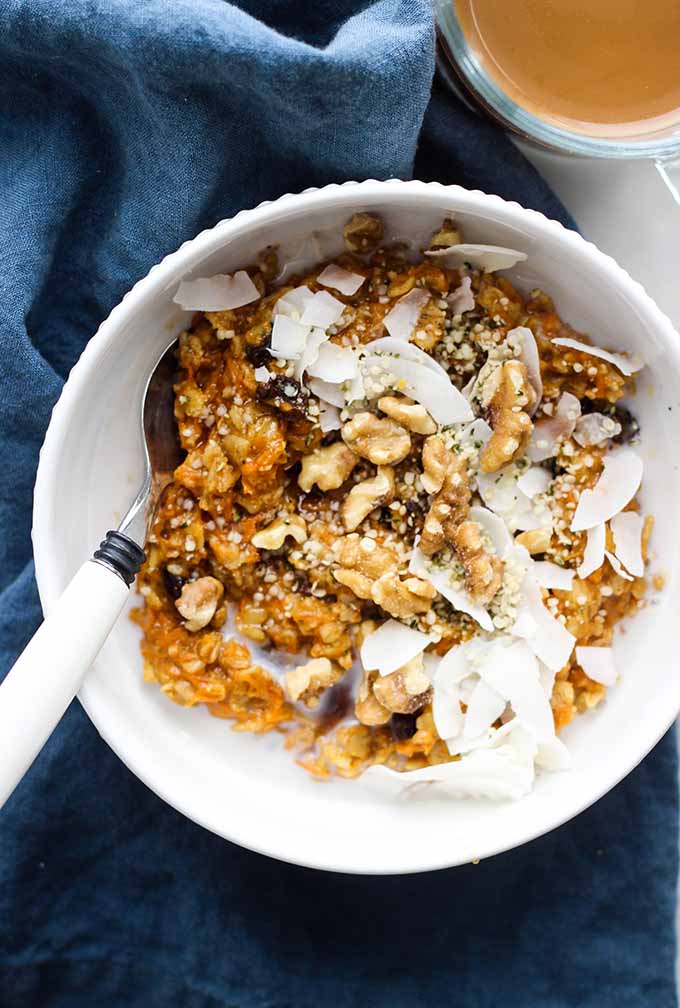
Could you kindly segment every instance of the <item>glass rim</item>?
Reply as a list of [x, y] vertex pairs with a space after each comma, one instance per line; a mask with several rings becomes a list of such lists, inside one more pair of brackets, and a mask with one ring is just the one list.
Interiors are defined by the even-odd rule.
[[619, 158], [672, 158], [680, 155], [680, 126], [677, 132], [663, 137], [651, 135], [646, 139], [592, 137], [551, 124], [530, 113], [513, 101], [485, 72], [469, 46], [455, 14], [453, 0], [435, 0], [435, 14], [438, 32], [438, 66], [448, 84], [459, 92], [458, 82], [465, 93], [460, 96], [484, 111], [503, 125], [522, 137], [554, 152], [594, 157]]

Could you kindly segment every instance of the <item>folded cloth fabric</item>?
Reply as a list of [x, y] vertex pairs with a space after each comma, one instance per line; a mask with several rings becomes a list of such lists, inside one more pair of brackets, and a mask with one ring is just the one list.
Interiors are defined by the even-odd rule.
[[[31, 564], [30, 509], [39, 445], [63, 380], [97, 325], [130, 286], [164, 255], [214, 221], [280, 193], [349, 178], [421, 177], [494, 191], [570, 223], [565, 212], [509, 141], [440, 90], [430, 99], [435, 47], [429, 0], [242, 0], [240, 7], [216, 0], [5, 0], [0, 9], [0, 459], [0, 677], [36, 627], [40, 615]], [[122, 766], [75, 703], [27, 777], [0, 815], [0, 1008], [167, 1008], [356, 1006], [418, 1008], [447, 1002], [463, 1008], [509, 1005], [530, 1008], [667, 1008], [675, 1003], [673, 974], [677, 817], [675, 741], [670, 736], [613, 792], [577, 820], [539, 841], [480, 865], [403, 878], [340, 877], [277, 863], [213, 837], [165, 805]]]

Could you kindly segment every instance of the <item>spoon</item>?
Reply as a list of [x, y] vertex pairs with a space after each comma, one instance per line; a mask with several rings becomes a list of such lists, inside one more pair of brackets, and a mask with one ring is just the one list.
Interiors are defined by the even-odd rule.
[[91, 558], [82, 565], [0, 685], [0, 808], [13, 791], [56, 726], [80, 687], [88, 670], [105, 642], [121, 611], [145, 556], [142, 548], [162, 494], [182, 458], [174, 417], [173, 382], [176, 365], [177, 340], [173, 340], [156, 364], [145, 387], [140, 416], [144, 449], [144, 479], [135, 500], [116, 531], [109, 531]]

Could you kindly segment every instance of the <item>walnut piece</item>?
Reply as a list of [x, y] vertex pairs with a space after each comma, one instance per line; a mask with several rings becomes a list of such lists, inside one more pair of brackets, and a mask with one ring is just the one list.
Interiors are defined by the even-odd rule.
[[357, 455], [346, 446], [341, 440], [326, 447], [320, 447], [310, 454], [302, 458], [298, 484], [304, 492], [309, 492], [316, 483], [320, 490], [325, 491], [339, 488], [349, 476], [359, 460]]
[[185, 618], [185, 628], [193, 633], [208, 625], [215, 614], [218, 605], [224, 593], [223, 584], [212, 576], [203, 576], [184, 585], [180, 595], [175, 604], [178, 611]]
[[465, 571], [466, 588], [472, 600], [483, 606], [487, 605], [496, 594], [502, 583], [504, 564], [500, 557], [488, 554], [481, 540], [481, 530], [478, 522], [467, 520], [458, 525], [453, 537], [453, 545]]
[[339, 568], [333, 572], [333, 576], [338, 582], [351, 590], [357, 598], [367, 600], [371, 599], [372, 580], [368, 577], [358, 571], [348, 568]]
[[421, 551], [431, 557], [447, 543], [453, 543], [456, 529], [467, 517], [471, 495], [468, 480], [467, 464], [465, 459], [453, 452], [449, 452], [449, 462], [441, 488], [432, 501], [429, 511], [425, 519], [419, 544]]
[[405, 397], [398, 398], [391, 396], [385, 396], [378, 400], [378, 408], [392, 419], [411, 432], [424, 435], [432, 435], [437, 429], [437, 425], [422, 405], [416, 403]]
[[281, 548], [287, 536], [292, 537], [300, 545], [308, 539], [305, 521], [299, 515], [291, 514], [284, 518], [280, 517], [252, 537], [251, 544], [259, 549], [275, 550]]
[[391, 712], [378, 701], [373, 691], [373, 683], [375, 679], [375, 674], [364, 672], [357, 694], [355, 705], [355, 716], [360, 723], [372, 727], [386, 724], [391, 719]]
[[341, 516], [345, 527], [348, 532], [353, 532], [373, 509], [391, 502], [394, 496], [394, 473], [390, 466], [378, 467], [376, 476], [358, 483], [354, 485], [343, 502], [341, 509]]
[[377, 543], [373, 538], [361, 537], [355, 533], [336, 540], [333, 546], [333, 551], [341, 567], [333, 572], [335, 579], [340, 583], [351, 589], [358, 598], [367, 600], [372, 598], [371, 593], [373, 582], [386, 572], [397, 567], [399, 558], [396, 551]]
[[430, 681], [424, 671], [423, 655], [420, 654], [392, 673], [386, 676], [378, 677], [373, 684], [373, 693], [379, 703], [391, 713], [412, 714], [424, 706], [431, 698], [432, 690]]
[[383, 234], [383, 226], [380, 218], [361, 212], [353, 215], [344, 227], [343, 234], [345, 245], [348, 251], [362, 253], [374, 250], [382, 240]]
[[368, 412], [360, 412], [355, 415], [353, 419], [343, 425], [341, 433], [343, 440], [353, 451], [377, 465], [388, 465], [402, 461], [409, 454], [411, 447], [410, 434], [401, 425], [388, 418], [378, 418], [375, 414]]
[[533, 430], [533, 424], [528, 412], [535, 404], [536, 394], [529, 382], [526, 365], [516, 360], [505, 361], [498, 372], [497, 384], [488, 406], [488, 417], [493, 433], [480, 458], [480, 464], [483, 471], [489, 473], [495, 472], [503, 466], [519, 456], [523, 455]]
[[515, 542], [519, 545], [524, 546], [531, 555], [543, 553], [549, 548], [551, 541], [552, 533], [550, 527], [545, 527], [537, 529], [525, 531], [515, 536]]
[[285, 688], [292, 702], [302, 701], [308, 708], [312, 709], [318, 706], [320, 694], [339, 680], [344, 673], [342, 669], [335, 668], [328, 658], [323, 657], [312, 659], [306, 663], [286, 672], [284, 678]]
[[435, 494], [441, 489], [447, 472], [451, 464], [452, 453], [446, 446], [442, 438], [437, 436], [427, 438], [423, 444], [422, 453], [422, 460], [423, 472], [421, 476], [421, 481], [426, 492], [430, 494]]
[[460, 233], [456, 227], [455, 222], [450, 218], [445, 218], [442, 223], [442, 227], [433, 235], [430, 244], [430, 249], [447, 248], [454, 245], [460, 244], [461, 240]]
[[403, 580], [399, 578], [398, 574], [392, 571], [384, 574], [373, 583], [371, 591], [371, 599], [392, 616], [396, 618], [403, 618], [426, 612], [431, 608], [432, 602], [436, 594], [435, 588], [428, 582], [412, 576]]

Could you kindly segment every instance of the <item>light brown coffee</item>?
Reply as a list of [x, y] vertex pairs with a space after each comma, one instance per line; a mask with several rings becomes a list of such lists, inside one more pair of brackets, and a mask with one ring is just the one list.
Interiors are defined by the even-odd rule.
[[594, 135], [630, 136], [641, 135], [680, 124], [680, 0], [453, 0], [459, 21], [468, 43], [486, 72], [513, 101], [535, 115], [569, 129]]

